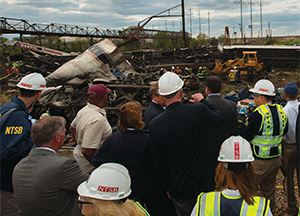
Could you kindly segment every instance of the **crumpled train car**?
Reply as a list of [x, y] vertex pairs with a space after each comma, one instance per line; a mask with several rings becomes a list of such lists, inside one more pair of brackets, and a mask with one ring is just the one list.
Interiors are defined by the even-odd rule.
[[102, 79], [108, 82], [112, 80], [122, 79], [126, 79], [129, 74], [136, 72], [126, 60], [115, 44], [108, 39], [105, 39], [90, 47], [84, 52], [75, 58], [71, 60], [64, 64], [52, 73], [46, 77], [47, 82], [47, 86], [55, 86], [63, 84], [80, 85], [85, 82], [90, 83], [97, 79]]

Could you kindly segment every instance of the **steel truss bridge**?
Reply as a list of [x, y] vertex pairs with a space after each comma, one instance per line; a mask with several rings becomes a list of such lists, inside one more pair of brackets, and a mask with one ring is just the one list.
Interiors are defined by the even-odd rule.
[[[137, 28], [133, 28], [126, 30], [114, 30], [106, 29], [108, 30], [103, 30], [93, 27], [87, 27], [54, 23], [48, 24], [43, 24], [29, 23], [29, 21], [21, 19], [10, 18], [0, 17], [0, 24], [1, 22], [0, 30], [0, 34], [19, 34], [22, 42], [23, 35], [35, 35], [39, 36], [41, 44], [41, 36], [56, 36], [63, 37], [61, 36], [80, 37], [87, 37], [92, 39], [95, 38], [106, 38], [127, 39], [134, 34], [137, 30]], [[153, 30], [141, 28], [138, 32], [135, 39], [181, 39], [183, 34], [182, 32], [167, 31]]]

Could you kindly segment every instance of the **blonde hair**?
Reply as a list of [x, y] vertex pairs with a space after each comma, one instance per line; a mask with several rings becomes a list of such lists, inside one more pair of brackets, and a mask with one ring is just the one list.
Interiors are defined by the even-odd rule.
[[127, 199], [124, 203], [122, 201], [118, 202], [109, 200], [102, 200], [90, 198], [88, 198], [88, 201], [93, 203], [93, 204], [95, 211], [95, 216], [146, 216], [146, 214], [143, 210], [139, 208], [137, 204], [136, 204], [131, 200]]
[[225, 168], [222, 162], [217, 166], [215, 175], [216, 189], [217, 191], [221, 191], [228, 188], [231, 185], [236, 187], [239, 191], [242, 197], [249, 206], [249, 204], [253, 205], [254, 201], [253, 196], [257, 196], [257, 185], [256, 187], [254, 172], [251, 164], [249, 162], [249, 166], [246, 169], [241, 172], [237, 174], [232, 171]]

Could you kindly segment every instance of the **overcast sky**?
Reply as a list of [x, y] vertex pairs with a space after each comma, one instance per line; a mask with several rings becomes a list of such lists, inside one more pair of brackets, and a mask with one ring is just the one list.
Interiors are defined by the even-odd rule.
[[[92, 27], [96, 27], [100, 29], [121, 29], [130, 26], [136, 26], [139, 21], [175, 6], [181, 4], [181, 0], [77, 0], [0, 0], [0, 16], [10, 18], [24, 19], [32, 23], [48, 24], [53, 23], [68, 24]], [[208, 35], [208, 14], [209, 12], [210, 32], [210, 36], [218, 37], [220, 34], [224, 34], [225, 25], [229, 27], [231, 37], [235, 30], [240, 37], [240, 27], [241, 19], [240, 0], [207, 0], [205, 1], [185, 0], [185, 26], [186, 32], [192, 33], [193, 37], [199, 34], [199, 11], [200, 9], [201, 32]], [[263, 37], [268, 29], [268, 23], [270, 23], [270, 28], [273, 36], [300, 35], [300, 0], [262, 0], [262, 13]], [[177, 31], [181, 30], [182, 21], [180, 17], [170, 17], [164, 18], [154, 19], [144, 27], [144, 28], [162, 30], [173, 30]], [[252, 0], [252, 10], [253, 36], [256, 37], [260, 34], [260, 0]], [[250, 24], [250, 0], [243, 2], [242, 18], [244, 31], [247, 37], [251, 37]], [[171, 15], [181, 15], [181, 8], [179, 7], [170, 12]], [[192, 21], [192, 27], [191, 29], [190, 20]]]

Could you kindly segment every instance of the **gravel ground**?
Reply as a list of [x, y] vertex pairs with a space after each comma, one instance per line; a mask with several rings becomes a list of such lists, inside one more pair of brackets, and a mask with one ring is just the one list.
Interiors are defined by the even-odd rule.
[[[283, 188], [283, 175], [280, 169], [277, 175], [276, 190], [276, 211], [274, 214], [274, 216], [285, 216], [292, 215], [285, 211], [285, 205], [286, 201], [285, 194]], [[69, 149], [61, 149], [58, 154], [66, 157], [73, 158], [73, 151]], [[298, 188], [296, 184], [295, 183], [296, 198], [297, 196], [299, 202], [299, 200]], [[296, 174], [295, 176], [295, 181], [296, 179]]]

